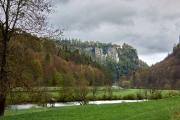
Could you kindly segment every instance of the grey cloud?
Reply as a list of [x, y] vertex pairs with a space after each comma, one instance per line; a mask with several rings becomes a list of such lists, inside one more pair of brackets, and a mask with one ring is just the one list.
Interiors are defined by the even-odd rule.
[[[142, 42], [137, 45], [137, 50], [139, 45], [141, 49], [139, 49], [140, 53], [143, 54], [147, 54], [160, 53], [167, 52], [167, 53], [172, 49], [172, 45], [174, 44], [170, 38], [167, 35], [159, 34], [156, 35], [152, 36], [147, 36], [139, 40]], [[135, 43], [134, 43], [135, 45], [137, 44]]]
[[119, 24], [124, 25], [133, 25], [132, 17], [136, 15], [135, 9], [134, 8], [130, 8], [127, 6], [123, 5], [122, 6], [120, 2], [116, 3], [108, 4], [112, 2], [108, 2], [104, 3], [89, 2], [89, 4], [84, 4], [81, 2], [79, 2], [78, 7], [76, 2], [70, 1], [69, 3], [65, 5], [61, 5], [57, 6], [57, 10], [58, 12], [51, 17], [56, 18], [52, 21], [57, 24], [57, 23], [61, 23], [62, 25], [67, 26], [72, 29], [80, 29], [78, 30], [89, 29], [99, 27], [100, 24], [103, 23]]
[[175, 24], [176, 30], [180, 30], [180, 22], [178, 22]]
[[173, 13], [171, 14], [167, 14], [163, 16], [164, 19], [172, 21], [172, 20], [179, 19], [180, 17], [180, 13]]
[[64, 4], [69, 2], [69, 0], [53, 0], [53, 1], [56, 5], [59, 4]]
[[161, 15], [157, 9], [158, 8], [156, 8], [152, 6], [148, 7], [147, 9], [142, 12], [143, 17], [147, 18], [147, 20], [153, 22], [157, 22], [161, 17]]
[[173, 44], [178, 42], [178, 36], [175, 36], [177, 37], [172, 39], [172, 37], [170, 35], [166, 34], [160, 30], [160, 32], [156, 34], [153, 35], [149, 34], [150, 35], [146, 34], [132, 33], [125, 33], [118, 38], [120, 38], [118, 43], [121, 44], [123, 43], [119, 41], [122, 41], [131, 45], [138, 50], [138, 53], [142, 55], [145, 55], [157, 53], [162, 53], [166, 52], [167, 53], [172, 51]]
[[[154, 54], [157, 56], [161, 54], [166, 55], [166, 53], [171, 52], [174, 44], [178, 42], [180, 26], [179, 18], [180, 14], [178, 5], [180, 2], [179, 0], [153, 0], [149, 1], [139, 0], [96, 0], [55, 0], [57, 5], [56, 9], [56, 13], [50, 16], [52, 19], [51, 21], [55, 26], [68, 27], [67, 31], [64, 32], [64, 37], [81, 39], [83, 41], [99, 41], [104, 43], [110, 43], [109, 42], [121, 45], [125, 43], [129, 44], [136, 48], [140, 56], [143, 56], [144, 61], [159, 61], [159, 58], [151, 56]], [[151, 57], [147, 57], [150, 55]], [[148, 59], [152, 58], [152, 60]]]

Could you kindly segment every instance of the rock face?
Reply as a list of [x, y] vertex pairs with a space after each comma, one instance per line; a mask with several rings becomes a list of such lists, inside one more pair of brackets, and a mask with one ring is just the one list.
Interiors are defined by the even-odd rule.
[[97, 42], [92, 41], [88, 42], [83, 42], [79, 40], [60, 40], [60, 42], [63, 46], [64, 47], [68, 48], [70, 51], [74, 51], [78, 49], [79, 53], [90, 57], [95, 61], [97, 61], [104, 65], [108, 66], [109, 67], [114, 70], [115, 76], [115, 80], [116, 82], [119, 78], [120, 77], [127, 74], [131, 71], [134, 70], [138, 70], [144, 68], [142, 67], [147, 67], [147, 64], [139, 59], [138, 57], [137, 50], [131, 46], [127, 44], [123, 43], [122, 48], [120, 45], [108, 43], [109, 44]]
[[91, 53], [93, 54], [95, 60], [96, 59], [99, 61], [106, 61], [107, 57], [110, 57], [114, 62], [118, 63], [119, 62], [118, 49], [114, 48], [116, 47], [109, 46], [108, 48], [107, 46], [107, 50], [103, 50], [103, 48], [95, 47], [81, 48], [82, 53], [86, 54], [90, 52]]
[[119, 62], [119, 58], [117, 48], [113, 47], [108, 47], [107, 54], [109, 56], [117, 63]]

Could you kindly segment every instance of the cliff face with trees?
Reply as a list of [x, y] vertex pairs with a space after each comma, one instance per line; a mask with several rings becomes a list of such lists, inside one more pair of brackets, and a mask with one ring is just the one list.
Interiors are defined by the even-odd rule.
[[124, 43], [122, 46], [115, 44], [107, 43], [109, 44], [97, 42], [92, 41], [88, 42], [83, 42], [79, 40], [75, 39], [69, 39], [71, 40], [65, 39], [60, 39], [62, 40], [58, 40], [63, 46], [65, 48], [71, 51], [75, 51], [77, 50], [83, 55], [85, 55], [92, 58], [93, 61], [96, 61], [103, 65], [104, 65], [111, 68], [114, 72], [114, 81], [116, 82], [121, 76], [126, 75], [130, 72], [134, 70], [139, 70], [148, 66], [147, 64], [138, 58], [137, 50], [133, 48], [133, 47], [129, 45]]
[[149, 68], [137, 71], [134, 71], [130, 73], [126, 76], [121, 77], [119, 81], [120, 86], [123, 86], [123, 84], [128, 83], [130, 87], [135, 88], [149, 88], [153, 90], [158, 89], [176, 89], [180, 90], [180, 51], [180, 44], [179, 44], [175, 46], [174, 46], [172, 54], [170, 54], [162, 61], [158, 63], [157, 63]]

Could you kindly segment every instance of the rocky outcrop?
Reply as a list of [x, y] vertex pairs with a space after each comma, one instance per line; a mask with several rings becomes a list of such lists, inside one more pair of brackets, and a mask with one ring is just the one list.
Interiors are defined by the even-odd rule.
[[77, 50], [78, 48], [79, 53], [84, 55], [89, 56], [93, 59], [91, 60], [97, 61], [102, 64], [108, 66], [115, 71], [115, 80], [116, 82], [119, 78], [120, 77], [127, 74], [133, 70], [143, 69], [141, 68], [146, 67], [147, 67], [147, 64], [139, 59], [136, 49], [129, 45], [124, 43], [122, 46], [122, 48], [120, 45], [108, 43], [109, 44], [97, 42], [92, 41], [88, 42], [82, 42], [79, 40], [60, 40], [60, 43], [65, 47], [66, 47], [72, 51]]

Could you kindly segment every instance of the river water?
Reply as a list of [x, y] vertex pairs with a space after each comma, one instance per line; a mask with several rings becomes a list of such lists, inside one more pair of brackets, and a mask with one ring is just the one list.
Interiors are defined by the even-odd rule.
[[[98, 104], [96, 105], [101, 104], [112, 104], [116, 103], [129, 102], [139, 102], [148, 101], [146, 100], [107, 100], [105, 101], [89, 101], [88, 105], [89, 104]], [[40, 108], [43, 106], [39, 106], [36, 104], [20, 104], [18, 105], [10, 105], [6, 107], [6, 110], [11, 110], [9, 109], [14, 110], [23, 109], [36, 108]], [[56, 104], [55, 102], [55, 107], [70, 106], [80, 105], [80, 103], [78, 102], [68, 102], [64, 103], [62, 102], [57, 102]], [[50, 105], [48, 102], [47, 107], [50, 107]]]

